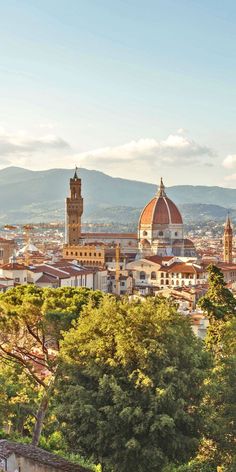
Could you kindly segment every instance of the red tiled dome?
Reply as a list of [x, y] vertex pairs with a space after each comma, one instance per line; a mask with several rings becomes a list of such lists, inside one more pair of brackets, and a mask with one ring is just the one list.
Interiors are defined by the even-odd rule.
[[160, 189], [157, 196], [156, 196], [146, 205], [141, 214], [139, 222], [139, 226], [142, 225], [165, 224], [183, 224], [182, 217], [178, 209], [174, 203], [167, 197], [164, 190], [164, 186], [161, 179]]

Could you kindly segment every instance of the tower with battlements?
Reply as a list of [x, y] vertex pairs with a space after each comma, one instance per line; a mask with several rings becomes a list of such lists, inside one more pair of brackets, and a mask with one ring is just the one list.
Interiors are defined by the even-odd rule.
[[232, 254], [233, 246], [233, 230], [231, 220], [228, 214], [225, 225], [223, 242], [224, 246], [224, 252], [223, 256], [224, 258], [224, 262], [231, 263], [232, 263], [233, 258]]
[[70, 196], [66, 198], [66, 244], [75, 246], [80, 244], [81, 240], [81, 219], [83, 212], [83, 199], [81, 195], [81, 180], [78, 176], [78, 172], [76, 168], [73, 178], [70, 179]]

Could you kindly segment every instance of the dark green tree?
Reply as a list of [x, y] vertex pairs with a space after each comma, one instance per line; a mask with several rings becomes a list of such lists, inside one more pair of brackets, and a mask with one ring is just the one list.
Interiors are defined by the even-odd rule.
[[206, 313], [208, 317], [211, 321], [224, 320], [236, 314], [236, 300], [233, 295], [231, 291], [227, 288], [225, 283], [223, 274], [220, 269], [213, 265], [210, 265], [208, 268], [209, 280], [209, 287], [207, 292], [199, 301], [199, 305]]
[[61, 373], [61, 382], [57, 385], [58, 393], [58, 401], [57, 415], [63, 426], [65, 440], [71, 449], [84, 454], [96, 462], [102, 464], [104, 471], [123, 472], [161, 471], [168, 462], [184, 462], [192, 455], [198, 444], [201, 421], [198, 408], [202, 395], [202, 387], [207, 359], [200, 341], [193, 335], [189, 321], [177, 312], [175, 307], [166, 302], [150, 299], [143, 303], [119, 301], [106, 297], [98, 308], [87, 306], [84, 310], [77, 325], [66, 333], [62, 344], [61, 353], [64, 364]]

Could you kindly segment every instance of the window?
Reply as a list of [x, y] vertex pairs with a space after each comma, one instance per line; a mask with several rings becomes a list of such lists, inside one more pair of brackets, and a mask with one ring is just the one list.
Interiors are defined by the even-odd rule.
[[161, 282], [161, 285], [164, 285], [164, 280], [162, 278], [160, 282]]
[[20, 278], [18, 277], [16, 277], [15, 280], [15, 282], [18, 282], [16, 283], [20, 282]]
[[146, 275], [144, 271], [141, 271], [140, 274], [140, 280], [145, 280], [146, 279]]
[[151, 273], [151, 278], [152, 280], [156, 280], [157, 276], [156, 277], [156, 272], [154, 271], [152, 272]]
[[159, 236], [163, 236], [163, 231], [159, 231]]
[[143, 236], [147, 236], [147, 231], [143, 231]]
[[4, 250], [2, 249], [0, 249], [0, 258], [3, 258], [4, 252]]
[[162, 279], [164, 277], [164, 273], [162, 271], [161, 275]]
[[178, 232], [175, 232], [175, 236], [178, 236]]

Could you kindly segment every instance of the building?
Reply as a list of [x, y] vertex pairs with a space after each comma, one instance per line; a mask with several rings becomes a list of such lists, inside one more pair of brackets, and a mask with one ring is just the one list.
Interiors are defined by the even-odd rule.
[[83, 213], [83, 199], [81, 195], [81, 180], [77, 174], [77, 167], [74, 174], [74, 177], [70, 179], [70, 196], [66, 200], [66, 244], [70, 246], [75, 246], [81, 244], [81, 217]]
[[157, 255], [139, 259], [127, 264], [126, 268], [128, 272], [133, 278], [134, 289], [138, 290], [141, 294], [153, 294], [158, 291], [166, 288], [193, 287], [199, 286], [207, 283], [207, 274], [205, 270], [193, 260], [184, 260], [175, 256], [164, 256], [162, 257]]
[[65, 472], [89, 472], [89, 470], [77, 464], [70, 462], [59, 456], [51, 453], [40, 448], [27, 444], [16, 443], [8, 440], [0, 440], [0, 467], [2, 471], [11, 472], [54, 472], [58, 471]]
[[182, 217], [179, 210], [175, 204], [167, 197], [162, 179], [157, 193], [145, 207], [141, 213], [138, 226], [138, 243], [140, 256], [143, 257], [154, 255], [165, 256], [181, 256], [192, 257], [196, 256], [196, 251], [194, 245], [190, 239], [184, 239], [184, 230]]
[[6, 239], [1, 237], [0, 240], [0, 264], [4, 264], [8, 263], [11, 257], [12, 257], [17, 246], [15, 241], [13, 240]]
[[73, 177], [70, 180], [70, 195], [66, 200], [66, 233], [65, 244], [63, 248], [63, 258], [69, 260], [76, 260], [81, 264], [88, 266], [92, 266], [105, 267], [107, 260], [110, 256], [111, 249], [115, 250], [116, 245], [120, 245], [121, 251], [125, 254], [132, 254], [136, 255], [137, 251], [137, 238], [136, 234], [130, 233], [82, 233], [81, 228], [81, 219], [83, 212], [83, 199], [81, 193], [81, 179], [78, 177], [77, 168]]
[[18, 263], [18, 262], [13, 261], [3, 265], [0, 268], [0, 276], [4, 277], [5, 278], [11, 279], [14, 281], [14, 285], [24, 285], [28, 283], [28, 268], [26, 265]]
[[225, 225], [223, 241], [224, 251], [224, 262], [229, 263], [231, 264], [233, 260], [232, 254], [233, 246], [233, 230], [231, 221], [229, 216], [228, 214]]
[[80, 263], [87, 266], [107, 266], [107, 262], [111, 262], [110, 253], [112, 249], [119, 245], [122, 257], [128, 255], [134, 259], [138, 254], [138, 257], [145, 257], [154, 255], [167, 256], [196, 257], [196, 251], [192, 241], [184, 237], [183, 221], [180, 213], [176, 205], [167, 197], [162, 179], [158, 193], [145, 207], [141, 213], [138, 226], [138, 234], [130, 233], [82, 233], [81, 228], [81, 219], [83, 211], [83, 199], [81, 195], [81, 179], [79, 178], [76, 170], [73, 178], [70, 179], [70, 196], [66, 200], [66, 241], [63, 250], [63, 258], [68, 259], [75, 259]]

